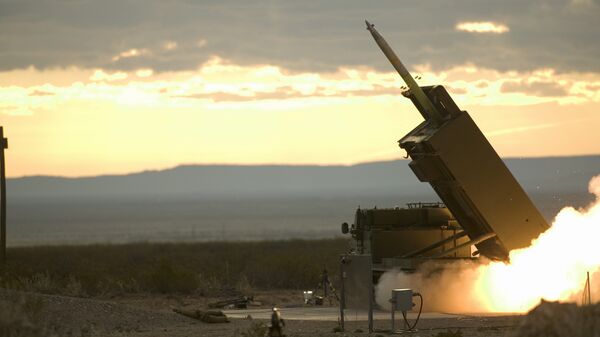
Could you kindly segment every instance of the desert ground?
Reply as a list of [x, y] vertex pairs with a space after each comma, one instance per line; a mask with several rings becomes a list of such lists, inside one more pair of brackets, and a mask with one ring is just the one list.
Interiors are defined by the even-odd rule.
[[[222, 298], [168, 295], [134, 295], [109, 298], [82, 298], [5, 290], [0, 293], [0, 305], [3, 309], [2, 324], [12, 330], [6, 336], [163, 336], [207, 336], [211, 337], [234, 336], [259, 336], [263, 334], [268, 321], [265, 317], [274, 303], [279, 303], [283, 317], [286, 322], [285, 333], [289, 336], [369, 336], [367, 321], [345, 321], [345, 331], [339, 331], [337, 307], [304, 307], [298, 291], [274, 291], [257, 293], [255, 300], [261, 304], [248, 309], [230, 309], [224, 311], [229, 317], [229, 323], [211, 324], [175, 313], [172, 308], [205, 309], [208, 303]], [[414, 336], [437, 336], [442, 337], [465, 336], [504, 336], [512, 332], [521, 320], [519, 316], [486, 316], [434, 314], [428, 313], [422, 317], [415, 332], [405, 333]], [[373, 336], [389, 335], [390, 320], [377, 314]], [[319, 317], [308, 319], [299, 314], [305, 311], [311, 314], [322, 313]], [[253, 317], [251, 313], [264, 313], [257, 316]]]

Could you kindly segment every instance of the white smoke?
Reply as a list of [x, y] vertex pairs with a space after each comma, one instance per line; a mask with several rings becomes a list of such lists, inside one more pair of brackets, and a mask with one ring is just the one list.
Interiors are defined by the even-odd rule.
[[421, 293], [424, 299], [424, 311], [449, 312], [479, 312], [486, 311], [484, 306], [479, 303], [474, 292], [474, 281], [477, 277], [479, 268], [482, 264], [478, 262], [456, 262], [443, 267], [435, 263], [428, 263], [421, 266], [418, 273], [406, 273], [399, 271], [388, 271], [381, 276], [376, 287], [375, 295], [377, 304], [387, 310], [391, 308], [389, 301], [392, 289], [399, 288], [409, 288], [416, 292]]
[[590, 193], [595, 195], [597, 199], [600, 199], [600, 175], [593, 177], [590, 181], [588, 189]]

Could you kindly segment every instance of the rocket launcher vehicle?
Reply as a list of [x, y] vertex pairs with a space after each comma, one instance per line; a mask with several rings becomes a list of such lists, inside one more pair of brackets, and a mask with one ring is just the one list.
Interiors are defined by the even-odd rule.
[[[470, 240], [463, 245], [475, 245], [482, 255], [495, 260], [508, 260], [510, 251], [529, 246], [531, 242], [549, 227], [546, 221], [466, 111], [460, 110], [442, 85], [420, 87], [404, 66], [384, 39], [367, 20], [367, 28], [385, 55], [406, 83], [409, 89], [402, 93], [411, 100], [425, 120], [405, 136], [399, 140], [399, 146], [406, 151], [412, 160], [408, 165], [420, 181], [429, 183], [454, 216], [464, 231], [456, 235], [456, 237], [468, 236]], [[437, 248], [432, 246], [404, 256], [409, 257], [424, 253], [429, 248]], [[451, 249], [438, 256], [453, 253]]]

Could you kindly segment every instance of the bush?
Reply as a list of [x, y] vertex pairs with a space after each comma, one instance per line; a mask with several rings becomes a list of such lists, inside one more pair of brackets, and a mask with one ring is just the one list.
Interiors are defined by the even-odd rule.
[[9, 303], [0, 301], [0, 336], [15, 337], [47, 337], [51, 336], [49, 330], [44, 326], [40, 324], [38, 317], [42, 307], [42, 303], [38, 300], [27, 299], [24, 297], [13, 298]]
[[268, 328], [264, 323], [256, 321], [254, 321], [246, 331], [241, 332], [241, 336], [244, 337], [265, 337], [267, 333], [268, 329]]
[[161, 259], [150, 274], [147, 279], [150, 283], [148, 288], [161, 293], [170, 293], [174, 292], [189, 293], [197, 289], [197, 281], [194, 273], [176, 266], [170, 261], [166, 259]]

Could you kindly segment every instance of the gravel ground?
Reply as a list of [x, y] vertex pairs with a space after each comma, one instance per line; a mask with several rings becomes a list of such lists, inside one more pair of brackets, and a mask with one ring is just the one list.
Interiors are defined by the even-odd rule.
[[[231, 319], [231, 323], [217, 324], [209, 324], [174, 313], [171, 307], [203, 308], [210, 299], [202, 298], [148, 295], [140, 295], [101, 300], [97, 299], [67, 297], [55, 295], [47, 295], [0, 290], [0, 308], [4, 313], [0, 314], [0, 332], [3, 324], [43, 326], [45, 331], [41, 336], [144, 336], [163, 337], [194, 336], [221, 337], [247, 335], [252, 327], [257, 327], [261, 324], [267, 324], [267, 320], [247, 319]], [[422, 319], [419, 323], [417, 332], [410, 333], [409, 336], [486, 337], [510, 335], [522, 318], [518, 316], [486, 317], [472, 316], [457, 316], [450, 318], [438, 318]], [[366, 322], [346, 322], [346, 332], [333, 332], [338, 325], [336, 321], [313, 321], [287, 320], [285, 332], [289, 337], [328, 336], [368, 336]], [[275, 302], [290, 305], [301, 298], [293, 292], [267, 292], [254, 298], [263, 300], [263, 307], [268, 307]], [[375, 329], [389, 329], [389, 321], [375, 321]], [[387, 335], [387, 332], [376, 332], [370, 336]], [[461, 334], [451, 334], [459, 329]]]

